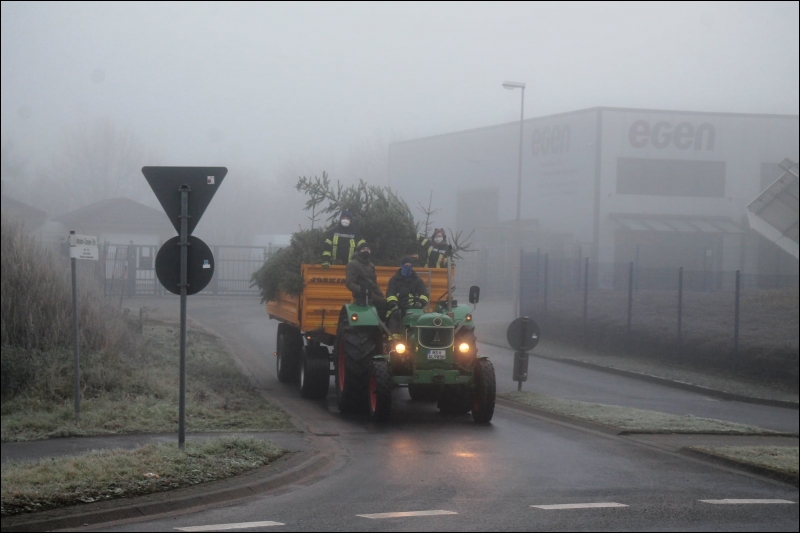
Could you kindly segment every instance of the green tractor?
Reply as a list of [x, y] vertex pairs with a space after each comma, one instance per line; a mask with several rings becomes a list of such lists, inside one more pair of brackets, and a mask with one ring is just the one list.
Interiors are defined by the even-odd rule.
[[446, 301], [437, 301], [431, 313], [420, 309], [406, 309], [403, 317], [404, 335], [399, 339], [394, 338], [380, 319], [375, 306], [370, 304], [368, 296], [362, 301], [367, 305], [347, 304], [341, 308], [333, 354], [337, 404], [341, 413], [361, 413], [368, 411], [373, 421], [384, 422], [390, 418], [393, 389], [407, 387], [412, 400], [437, 402], [441, 412], [456, 414], [471, 412], [476, 423], [489, 423], [494, 415], [496, 386], [493, 364], [484, 356], [478, 355], [472, 312], [479, 299], [480, 289], [474, 285], [469, 292], [469, 302], [474, 306], [459, 305], [448, 296]]

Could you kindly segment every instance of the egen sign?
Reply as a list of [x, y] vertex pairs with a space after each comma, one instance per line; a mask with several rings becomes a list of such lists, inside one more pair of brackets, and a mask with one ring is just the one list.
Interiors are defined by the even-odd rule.
[[705, 139], [705, 150], [710, 151], [714, 150], [715, 136], [715, 127], [709, 123], [703, 123], [696, 127], [691, 123], [686, 121], [678, 123], [673, 129], [671, 122], [665, 121], [658, 121], [652, 127], [647, 120], [637, 120], [631, 126], [629, 132], [629, 143], [636, 148], [642, 148], [650, 144], [656, 148], [663, 149], [673, 144], [677, 149], [686, 150], [693, 146], [695, 150], [701, 150]]

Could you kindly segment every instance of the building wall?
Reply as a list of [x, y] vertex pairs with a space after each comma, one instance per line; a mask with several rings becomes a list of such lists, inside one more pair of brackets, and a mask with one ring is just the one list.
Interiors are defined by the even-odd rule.
[[[499, 223], [514, 221], [517, 215], [519, 138], [519, 121], [506, 124], [392, 144], [389, 148], [389, 185], [405, 199], [418, 221], [425, 218], [418, 206], [429, 206], [439, 210], [433, 223], [435, 227], [446, 227], [468, 233], [496, 216]], [[595, 160], [596, 111], [588, 110], [523, 121], [522, 182], [520, 200], [520, 218], [524, 220], [547, 220], [555, 231], [580, 234], [580, 239], [591, 239], [591, 214]], [[472, 191], [477, 194], [491, 188], [496, 189], [497, 205], [486, 205], [486, 212], [458, 213], [458, 191]], [[475, 202], [463, 202], [473, 210]], [[494, 201], [493, 193], [486, 200]]]
[[[568, 235], [596, 261], [612, 262], [624, 256], [619, 247], [634, 245], [621, 237], [611, 214], [724, 217], [747, 230], [745, 206], [760, 193], [770, 174], [785, 157], [798, 159], [798, 116], [730, 114], [608, 108], [596, 108], [524, 120], [521, 194], [517, 195], [519, 122], [511, 123], [392, 144], [389, 149], [389, 183], [411, 207], [417, 220], [425, 219], [418, 206], [427, 206], [432, 191], [431, 207], [438, 210], [431, 225], [469, 232], [488, 221], [507, 226], [516, 218], [518, 196], [521, 220], [535, 221], [537, 229]], [[703, 257], [690, 259], [716, 271], [757, 268], [759, 247], [748, 234], [720, 233], [707, 235], [638, 236], [640, 247], [653, 241], [684, 242], [687, 247], [697, 247]], [[468, 213], [458, 212], [460, 190], [463, 205], [469, 206]], [[474, 198], [485, 195], [484, 209]]]
[[[796, 158], [798, 147], [798, 117], [692, 113], [642, 110], [607, 110], [602, 113], [602, 149], [600, 187], [600, 226], [599, 261], [612, 261], [619, 241], [614, 225], [608, 221], [611, 213], [727, 217], [746, 230], [746, 205], [762, 191], [762, 182], [770, 180], [765, 176], [785, 157]], [[742, 268], [742, 236], [719, 235], [721, 246], [708, 246], [705, 253], [710, 254], [715, 270], [731, 271]], [[697, 236], [685, 235], [682, 239], [691, 247]], [[758, 251], [751, 246], [752, 254]]]

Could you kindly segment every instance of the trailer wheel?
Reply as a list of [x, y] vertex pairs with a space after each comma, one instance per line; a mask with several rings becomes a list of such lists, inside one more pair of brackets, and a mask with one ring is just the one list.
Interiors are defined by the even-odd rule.
[[282, 324], [278, 328], [276, 344], [276, 372], [278, 379], [281, 383], [296, 383], [299, 377], [301, 352], [302, 348], [302, 338], [299, 332]]
[[369, 406], [370, 416], [373, 422], [382, 423], [389, 420], [391, 412], [391, 399], [393, 384], [392, 377], [389, 368], [388, 362], [383, 360], [374, 360], [372, 365], [369, 382]]
[[372, 358], [376, 350], [375, 333], [372, 328], [363, 327], [355, 328], [340, 322], [334, 349], [335, 374], [337, 401], [337, 405], [341, 413], [361, 413], [367, 410], [368, 398], [368, 384]]
[[496, 385], [494, 369], [492, 363], [487, 359], [480, 359], [476, 361], [474, 369], [474, 387], [472, 395], [472, 415], [475, 422], [480, 423], [489, 423], [492, 419], [495, 406]]
[[322, 400], [328, 395], [330, 376], [330, 365], [327, 348], [323, 346], [306, 346], [303, 351], [302, 363], [299, 376], [301, 396], [304, 398], [314, 400]]

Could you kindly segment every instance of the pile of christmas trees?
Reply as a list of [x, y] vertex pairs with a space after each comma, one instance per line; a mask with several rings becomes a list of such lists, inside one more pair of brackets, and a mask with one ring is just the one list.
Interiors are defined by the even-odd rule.
[[[337, 224], [340, 212], [346, 208], [352, 213], [354, 227], [372, 248], [372, 262], [376, 265], [396, 266], [404, 255], [416, 253], [418, 249], [416, 242], [417, 226], [408, 205], [389, 188], [368, 185], [362, 181], [357, 185], [346, 187], [337, 182], [335, 190], [331, 185], [328, 175], [324, 172], [322, 178], [299, 178], [296, 189], [309, 197], [304, 210], [311, 211], [312, 229], [295, 232], [292, 236], [290, 245], [273, 254], [252, 277], [252, 285], [259, 286], [262, 302], [274, 300], [280, 291], [299, 296], [303, 286], [300, 264], [304, 263], [321, 264], [326, 230]], [[319, 219], [325, 220], [326, 227], [314, 227]]]

